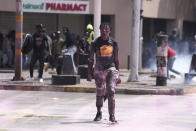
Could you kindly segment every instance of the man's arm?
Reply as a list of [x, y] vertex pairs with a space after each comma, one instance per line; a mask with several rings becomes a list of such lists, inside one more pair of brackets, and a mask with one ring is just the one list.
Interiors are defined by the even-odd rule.
[[119, 64], [118, 51], [118, 47], [117, 45], [114, 49], [114, 61], [115, 67], [119, 72]]
[[[118, 46], [114, 51], [114, 61], [115, 67], [119, 72], [119, 64], [118, 51]], [[121, 83], [120, 74], [116, 83], [116, 85]]]
[[114, 61], [115, 67], [119, 72], [119, 64], [118, 55], [118, 51], [115, 51], [114, 54]]

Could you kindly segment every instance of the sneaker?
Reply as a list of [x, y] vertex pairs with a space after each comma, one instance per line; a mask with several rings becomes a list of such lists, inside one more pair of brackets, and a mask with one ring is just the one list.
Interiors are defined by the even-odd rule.
[[29, 81], [33, 81], [34, 79], [34, 77], [27, 77], [26, 80]]
[[43, 78], [40, 78], [39, 81], [40, 82], [42, 83], [43, 82]]
[[114, 115], [110, 115], [109, 120], [109, 121], [113, 122], [117, 122]]
[[96, 117], [95, 116], [94, 121], [100, 121], [102, 118], [102, 112], [97, 112]]

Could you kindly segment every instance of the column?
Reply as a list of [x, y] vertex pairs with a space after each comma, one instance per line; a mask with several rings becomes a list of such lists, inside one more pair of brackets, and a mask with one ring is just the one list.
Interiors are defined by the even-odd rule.
[[13, 79], [14, 80], [23, 80], [22, 76], [21, 78], [22, 68], [22, 50], [21, 52], [23, 37], [23, 17], [22, 4], [22, 0], [16, 0], [16, 28], [15, 43], [15, 75]]
[[101, 0], [94, 0], [94, 39], [96, 39], [99, 35], [100, 37], [99, 25], [100, 27], [101, 21]]

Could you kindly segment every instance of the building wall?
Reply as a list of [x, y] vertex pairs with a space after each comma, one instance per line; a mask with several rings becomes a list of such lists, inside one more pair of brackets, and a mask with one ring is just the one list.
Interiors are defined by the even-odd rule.
[[183, 35], [183, 22], [186, 21], [192, 21], [192, 23], [195, 19], [195, 0], [143, 0], [143, 14], [144, 18], [155, 18], [155, 19], [159, 18], [164, 19], [168, 19], [167, 24], [167, 28], [166, 33], [170, 34], [173, 29], [176, 28], [177, 28], [180, 38], [182, 39]]
[[131, 37], [132, 19], [132, 4], [130, 0], [124, 0], [124, 2], [117, 0], [115, 1], [118, 1], [115, 13], [116, 13], [115, 18], [115, 29], [116, 29], [115, 33], [115, 37], [116, 39], [119, 43], [119, 56], [120, 64], [121, 68], [127, 68], [127, 59], [129, 54], [130, 56], [131, 41]]
[[193, 18], [194, 14], [194, 8], [195, 10], [194, 4], [194, 0], [177, 0], [177, 9], [176, 14], [177, 18], [181, 16], [182, 15], [184, 21], [194, 21], [194, 16]]
[[149, 18], [160, 18], [175, 19], [176, 15], [176, 0], [143, 0], [143, 7], [142, 5], [143, 12], [143, 16]]
[[194, 0], [143, 0], [143, 5], [142, 7], [144, 11], [143, 12], [143, 16], [149, 18], [156, 18], [171, 19], [175, 19], [179, 17], [179, 16], [183, 16], [184, 20], [189, 21], [193, 21], [194, 5]]
[[76, 34], [81, 35], [83, 35], [84, 31], [83, 28], [84, 30], [85, 24], [85, 16], [83, 15], [68, 15], [60, 14], [59, 17], [59, 27], [61, 30], [63, 26], [67, 26], [70, 30]]
[[[130, 55], [131, 36], [132, 10], [132, 0], [102, 0], [102, 14], [107, 15], [111, 15], [112, 20], [115, 20], [111, 23], [113, 27], [114, 27], [112, 31], [114, 32], [114, 37], [119, 44], [119, 49], [120, 67], [122, 68], [126, 68], [127, 66], [127, 59], [128, 55]], [[143, 5], [142, 7], [144, 11], [142, 15], [146, 18], [152, 18], [167, 19], [172, 20], [167, 22], [167, 31], [170, 32], [169, 29], [171, 29], [176, 26], [178, 26], [178, 27], [183, 25], [183, 21], [193, 21], [194, 4], [195, 0], [143, 0]], [[59, 27], [61, 27], [65, 25], [70, 26], [74, 33], [78, 34], [82, 34], [83, 32], [84, 27], [86, 23], [84, 23], [85, 19], [84, 15], [59, 14], [59, 24], [58, 22]], [[16, 9], [15, 5], [17, 1], [13, 0], [0, 0], [0, 11], [8, 12], [14, 12]], [[52, 15], [47, 17], [47, 18], [52, 19], [51, 21], [52, 25], [51, 24], [49, 26], [53, 26], [49, 28], [49, 30], [57, 29], [55, 28], [57, 27], [52, 24], [57, 24], [56, 21], [56, 17], [53, 13]], [[90, 10], [90, 14], [94, 14], [94, 0], [89, 0], [89, 1], [90, 7], [89, 12]], [[39, 15], [40, 17], [45, 15], [46, 14]], [[24, 30], [28, 30], [29, 27], [24, 29]], [[24, 17], [24, 22], [27, 21]], [[84, 0], [84, 1], [88, 1], [88, 0]]]
[[6, 34], [11, 30], [15, 30], [15, 14], [11, 12], [0, 12], [0, 32], [4, 34]]
[[27, 33], [34, 33], [35, 31], [35, 25], [41, 24], [41, 23], [45, 25], [46, 27], [46, 31], [49, 33], [53, 33], [51, 32], [56, 31], [56, 26], [54, 25], [57, 25], [56, 18], [56, 14], [49, 14], [33, 13], [24, 13], [23, 31]]
[[16, 7], [16, 0], [0, 0], [0, 11], [5, 11], [14, 12], [16, 9], [15, 5]]

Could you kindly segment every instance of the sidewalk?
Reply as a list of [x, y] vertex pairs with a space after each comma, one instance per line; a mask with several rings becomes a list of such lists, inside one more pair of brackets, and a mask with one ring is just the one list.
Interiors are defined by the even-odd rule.
[[[152, 72], [149, 70], [144, 69], [140, 72], [139, 73], [139, 82], [127, 82], [128, 77], [130, 72], [126, 69], [122, 69], [121, 71], [120, 69], [120, 75], [122, 82], [122, 83], [117, 86], [116, 89], [116, 93], [120, 94], [124, 94], [151, 95], [181, 95], [189, 93], [196, 93], [196, 82], [192, 81], [194, 82], [190, 84], [189, 85], [185, 84], [183, 78], [180, 78], [176, 76], [176, 78], [172, 80], [167, 82], [167, 86], [156, 86], [156, 72]], [[43, 79], [44, 77], [44, 81], [45, 82], [41, 83], [37, 80], [31, 81], [23, 80], [25, 81], [12, 81], [13, 76], [14, 77], [15, 72], [16, 71], [8, 69], [10, 70], [3, 69], [5, 70], [0, 70], [0, 89], [3, 90], [23, 90], [44, 91], [51, 91], [72, 92], [84, 92], [93, 93], [96, 91], [95, 88], [95, 84], [94, 80], [91, 82], [86, 81], [86, 79], [80, 79], [80, 84], [74, 85], [52, 85], [51, 82], [51, 78], [52, 74], [56, 74], [54, 71], [50, 70], [48, 72], [44, 72]], [[29, 71], [25, 69], [22, 73], [23, 78], [27, 78], [29, 75]], [[34, 76], [38, 76], [37, 70], [34, 71]]]

